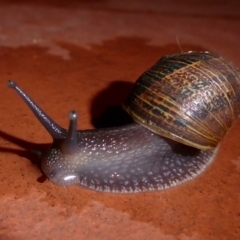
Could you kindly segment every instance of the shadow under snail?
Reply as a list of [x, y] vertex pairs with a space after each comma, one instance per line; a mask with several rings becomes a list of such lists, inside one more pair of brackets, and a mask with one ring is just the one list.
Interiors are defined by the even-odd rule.
[[54, 184], [65, 185], [78, 184], [95, 190], [109, 192], [136, 192], [157, 190], [170, 188], [193, 178], [201, 173], [213, 160], [217, 151], [217, 146], [239, 115], [240, 109], [240, 71], [226, 59], [208, 52], [188, 52], [180, 54], [169, 55], [162, 58], [152, 67], [139, 77], [124, 105], [125, 109], [136, 122], [125, 126], [102, 129], [88, 130], [77, 130], [77, 114], [74, 110], [69, 113], [70, 122], [68, 130], [63, 129], [57, 124], [13, 81], [8, 81], [8, 86], [14, 89], [23, 99], [41, 123], [51, 135], [53, 139], [53, 143], [47, 151], [40, 154], [42, 171]]

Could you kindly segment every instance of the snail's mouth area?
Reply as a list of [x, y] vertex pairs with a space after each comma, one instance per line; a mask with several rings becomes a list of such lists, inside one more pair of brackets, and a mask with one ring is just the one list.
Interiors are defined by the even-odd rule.
[[51, 169], [47, 175], [46, 173], [46, 175], [51, 182], [57, 185], [67, 186], [70, 185], [77, 184], [79, 180], [78, 175], [73, 172], [68, 172], [68, 171], [61, 168], [62, 167], [57, 167], [52, 170]]

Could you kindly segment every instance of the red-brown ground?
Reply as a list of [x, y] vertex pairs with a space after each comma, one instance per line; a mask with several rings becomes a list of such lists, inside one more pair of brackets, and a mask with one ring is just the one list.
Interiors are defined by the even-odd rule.
[[29, 151], [33, 147], [40, 148], [51, 142], [51, 138], [16, 94], [6, 86], [7, 79], [15, 79], [54, 120], [64, 127], [68, 125], [67, 114], [69, 110], [74, 109], [80, 113], [79, 129], [94, 128], [93, 122], [108, 107], [121, 104], [137, 77], [164, 55], [187, 50], [209, 50], [224, 56], [234, 62], [240, 68], [240, 52], [239, 48], [240, 28], [239, 1], [177, 1], [101, 1], [72, 1], [68, 2], [53, 1], [37, 1], [33, 4], [29, 1], [1, 1], [0, 6], [0, 182], [0, 239], [115, 239], [188, 240], [234, 240], [240, 239], [240, 151], [239, 142], [240, 122], [238, 121], [221, 143], [218, 156], [211, 166], [196, 179], [180, 186], [164, 191], [126, 195], [99, 193], [75, 186], [67, 188], [56, 186], [44, 178], [36, 162], [36, 156]]

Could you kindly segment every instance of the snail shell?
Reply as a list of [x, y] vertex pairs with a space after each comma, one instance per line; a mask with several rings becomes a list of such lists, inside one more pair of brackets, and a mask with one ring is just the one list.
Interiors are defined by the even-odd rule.
[[158, 134], [193, 147], [206, 150], [215, 148], [238, 117], [240, 109], [240, 75], [238, 70], [227, 60], [222, 57], [206, 52], [189, 52], [180, 54], [166, 56], [161, 59], [138, 79], [128, 100], [125, 105], [125, 109], [135, 121]]
[[77, 130], [77, 113], [72, 110], [69, 114], [70, 121], [68, 130], [63, 129], [50, 118], [14, 81], [9, 81], [8, 86], [14, 89], [21, 97], [53, 138], [53, 143], [47, 151], [39, 154], [41, 159], [41, 167], [46, 176], [54, 183], [60, 185], [67, 185], [76, 184], [96, 190], [110, 192], [132, 192], [149, 191], [169, 188], [189, 180], [200, 174], [213, 160], [217, 151], [216, 146], [237, 118], [240, 110], [240, 73], [230, 62], [223, 58], [207, 52], [190, 52], [163, 57], [138, 79], [124, 106], [136, 123], [120, 127], [90, 130]]

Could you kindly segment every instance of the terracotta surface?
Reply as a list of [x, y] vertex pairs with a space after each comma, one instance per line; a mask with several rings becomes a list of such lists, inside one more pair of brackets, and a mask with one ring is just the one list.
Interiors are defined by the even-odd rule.
[[[119, 106], [125, 97], [137, 77], [163, 55], [187, 50], [209, 50], [224, 56], [240, 67], [240, 52], [239, 48], [240, 30], [240, 1], [234, 1], [139, 1], [135, 0], [127, 1], [67, 1], [53, 1], [38, 1], [10, 1], [0, 1], [0, 116], [0, 194], [0, 239], [131, 239], [197, 240], [206, 239], [234, 240], [240, 238], [240, 149], [239, 144], [240, 120], [234, 126], [221, 143], [218, 156], [209, 168], [197, 178], [180, 186], [164, 191], [128, 195], [99, 193], [75, 186], [66, 188], [53, 185], [42, 174], [38, 166], [38, 158], [30, 151], [33, 147], [43, 149], [51, 142], [51, 138], [16, 94], [5, 86], [8, 79], [15, 79], [22, 88], [27, 91], [46, 112], [64, 128], [68, 125], [67, 114], [70, 109], [76, 109], [80, 115], [79, 129], [108, 125], [121, 115], [113, 106]], [[108, 113], [115, 112], [115, 118]]]

